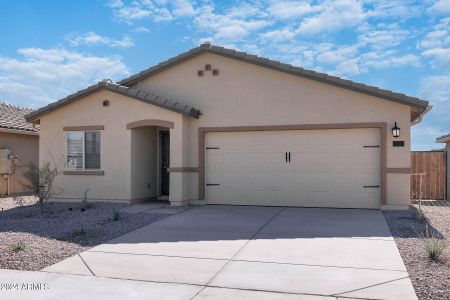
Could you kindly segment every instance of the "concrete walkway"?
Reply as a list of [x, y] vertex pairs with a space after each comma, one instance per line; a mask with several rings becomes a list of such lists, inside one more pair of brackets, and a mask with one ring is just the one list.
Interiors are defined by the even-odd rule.
[[66, 293], [83, 289], [82, 299], [111, 299], [110, 293], [116, 290], [127, 299], [329, 299], [343, 298], [376, 299], [416, 299], [412, 285], [381, 211], [341, 209], [330, 209], [230, 206], [203, 206], [183, 212], [147, 226], [44, 269], [44, 274], [54, 288], [51, 292], [67, 298]]

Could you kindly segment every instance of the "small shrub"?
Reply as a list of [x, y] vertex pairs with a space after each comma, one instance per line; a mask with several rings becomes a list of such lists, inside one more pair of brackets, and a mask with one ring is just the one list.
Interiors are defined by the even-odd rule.
[[76, 230], [73, 232], [73, 236], [83, 236], [87, 234], [87, 231], [83, 228]]
[[25, 202], [25, 201], [24, 197], [20, 196], [14, 196], [13, 199], [14, 203], [18, 206], [23, 207]]
[[121, 217], [120, 211], [116, 210], [114, 210], [113, 213], [113, 221], [118, 221], [122, 218]]
[[13, 252], [17, 252], [24, 251], [26, 246], [25, 243], [21, 242], [19, 242], [13, 245], [12, 246], [12, 250]]
[[416, 210], [414, 214], [415, 219], [418, 223], [423, 224], [427, 222], [428, 221], [427, 218], [424, 213], [420, 210]]
[[92, 203], [89, 203], [88, 200], [88, 193], [90, 189], [89, 188], [85, 190], [82, 202], [83, 204], [83, 208], [80, 210], [83, 211], [87, 210], [93, 207]]
[[26, 177], [30, 183], [28, 187], [34, 191], [38, 196], [38, 202], [40, 205], [41, 213], [44, 214], [44, 204], [46, 204], [50, 198], [52, 198], [55, 193], [54, 188], [54, 181], [56, 177], [59, 173], [56, 167], [52, 168], [48, 162], [43, 164], [44, 165], [40, 168], [36, 165], [30, 162], [24, 172], [25, 179]]
[[434, 261], [438, 261], [440, 257], [443, 253], [444, 251], [447, 247], [447, 241], [439, 236], [439, 234], [434, 230], [430, 230], [428, 226], [427, 225], [422, 236], [425, 247], [426, 253], [428, 258]]

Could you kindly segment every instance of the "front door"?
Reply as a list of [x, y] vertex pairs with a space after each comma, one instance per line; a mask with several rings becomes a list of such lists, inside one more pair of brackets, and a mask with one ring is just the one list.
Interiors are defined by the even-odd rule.
[[161, 160], [160, 167], [160, 179], [161, 177], [160, 184], [161, 184], [160, 189], [160, 195], [169, 195], [169, 184], [170, 176], [168, 170], [170, 163], [170, 137], [168, 131], [160, 131], [160, 156]]

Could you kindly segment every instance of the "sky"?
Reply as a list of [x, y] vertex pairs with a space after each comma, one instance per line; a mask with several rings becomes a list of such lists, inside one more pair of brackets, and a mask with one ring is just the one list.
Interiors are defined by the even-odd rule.
[[450, 132], [450, 0], [403, 1], [399, 0], [268, 1], [152, 0], [13, 0], [0, 0], [0, 100], [8, 103], [36, 108], [57, 100], [103, 79], [119, 80], [197, 46], [205, 41], [337, 76], [428, 100], [433, 107], [420, 124], [412, 127], [412, 150], [426, 150], [440, 148], [434, 138]]

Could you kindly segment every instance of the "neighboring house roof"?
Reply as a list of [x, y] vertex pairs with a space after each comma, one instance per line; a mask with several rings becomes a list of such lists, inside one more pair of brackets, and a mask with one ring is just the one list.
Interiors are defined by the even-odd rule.
[[32, 124], [26, 122], [25, 115], [29, 114], [33, 110], [30, 108], [17, 106], [0, 102], [0, 131], [4, 131], [17, 133], [30, 134], [37, 134], [39, 131], [39, 127]]
[[33, 122], [39, 119], [43, 115], [48, 113], [88, 95], [103, 89], [116, 93], [127, 96], [140, 101], [154, 105], [195, 118], [199, 117], [201, 113], [200, 111], [190, 106], [183, 103], [158, 96], [148, 92], [128, 87], [113, 83], [108, 80], [104, 80], [68, 96], [62, 99], [52, 103], [28, 114], [25, 119], [29, 122]]
[[437, 138], [436, 137], [436, 142], [439, 143], [445, 143], [450, 142], [450, 134], [446, 134], [446, 135], [441, 136]]
[[387, 90], [355, 82], [326, 74], [305, 69], [266, 58], [253, 55], [242, 52], [213, 45], [209, 43], [204, 43], [199, 46], [170, 59], [149, 68], [141, 72], [118, 82], [121, 85], [129, 86], [137, 82], [161, 72], [201, 54], [206, 53], [211, 53], [264, 67], [317, 81], [373, 96], [403, 104], [410, 106], [414, 108], [414, 112], [412, 112], [411, 120], [414, 120], [427, 111], [428, 101]]

